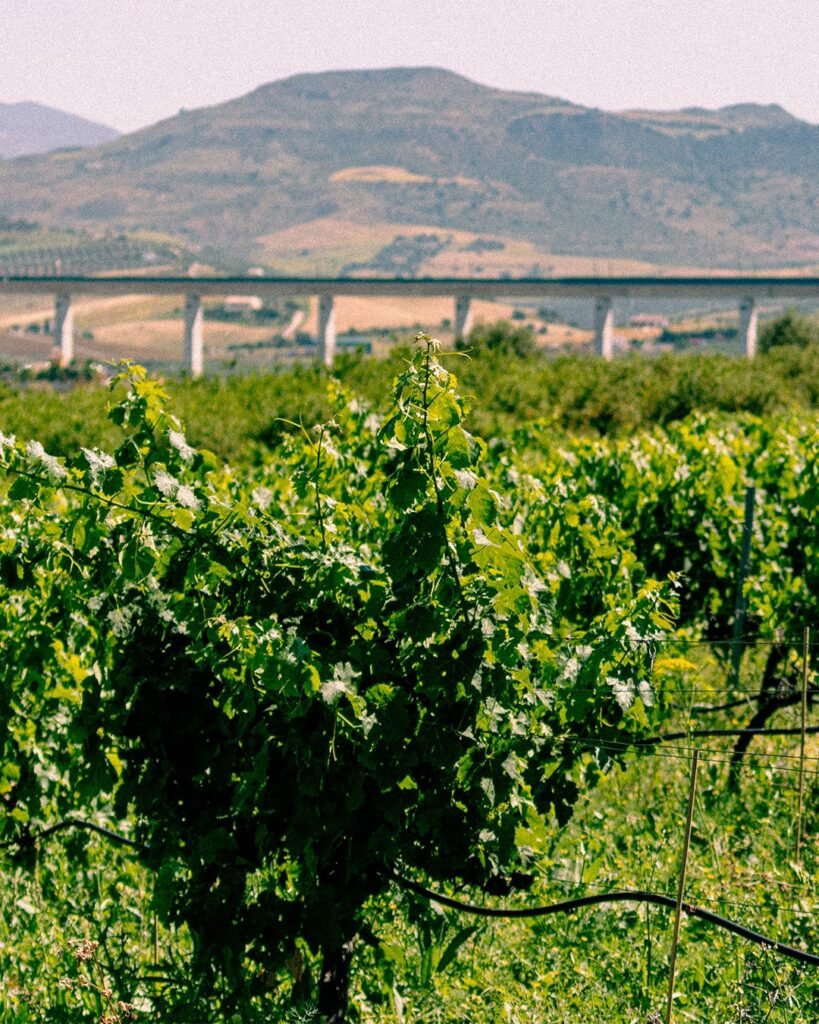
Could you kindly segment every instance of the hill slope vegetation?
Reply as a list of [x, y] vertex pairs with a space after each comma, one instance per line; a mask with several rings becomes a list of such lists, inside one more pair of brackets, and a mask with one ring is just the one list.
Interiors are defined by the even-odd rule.
[[58, 153], [0, 164], [0, 214], [91, 228], [149, 229], [184, 233], [188, 242], [255, 259], [264, 254], [259, 239], [295, 226], [331, 221], [351, 226], [397, 223], [530, 241], [542, 251], [714, 266], [753, 267], [815, 262], [819, 255], [819, 127], [796, 120], [780, 108], [747, 104], [709, 111], [607, 113], [548, 96], [495, 90], [440, 69], [415, 68], [302, 75], [272, 83], [225, 104], [187, 112], [89, 151]]

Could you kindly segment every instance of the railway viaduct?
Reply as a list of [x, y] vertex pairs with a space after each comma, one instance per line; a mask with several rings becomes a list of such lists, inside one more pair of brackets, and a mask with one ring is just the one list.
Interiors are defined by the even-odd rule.
[[63, 365], [74, 357], [72, 300], [78, 297], [106, 297], [139, 294], [184, 296], [184, 369], [196, 378], [204, 370], [203, 298], [233, 295], [252, 295], [267, 299], [316, 295], [319, 300], [318, 354], [323, 363], [331, 364], [335, 353], [334, 300], [339, 296], [451, 296], [454, 301], [455, 336], [467, 335], [471, 325], [471, 300], [476, 299], [563, 297], [588, 299], [594, 306], [595, 353], [604, 360], [613, 358], [613, 308], [617, 298], [705, 298], [734, 303], [739, 311], [739, 335], [746, 357], [753, 358], [756, 352], [758, 306], [761, 301], [783, 299], [819, 299], [819, 277], [784, 276], [741, 276], [575, 277], [507, 279], [424, 278], [418, 279], [374, 278], [332, 278], [211, 277], [148, 277], [123, 275], [100, 277], [0, 277], [0, 295], [40, 294], [53, 296], [55, 305], [53, 336]]

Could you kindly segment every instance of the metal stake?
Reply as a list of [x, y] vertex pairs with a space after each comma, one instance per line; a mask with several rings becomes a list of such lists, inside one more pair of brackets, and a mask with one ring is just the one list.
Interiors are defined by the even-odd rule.
[[805, 756], [807, 709], [807, 698], [809, 671], [809, 659], [810, 631], [809, 627], [805, 627], [804, 633], [801, 714], [800, 758], [799, 763], [799, 778], [797, 824], [796, 853], [797, 864], [801, 858], [801, 852], [803, 821], [803, 808], [805, 773]]
[[684, 841], [676, 906], [671, 953], [669, 985], [666, 1016], [666, 1024], [672, 1024], [672, 1005], [675, 982], [675, 972], [684, 892], [693, 818], [698, 769], [699, 751], [695, 750], [693, 755]]

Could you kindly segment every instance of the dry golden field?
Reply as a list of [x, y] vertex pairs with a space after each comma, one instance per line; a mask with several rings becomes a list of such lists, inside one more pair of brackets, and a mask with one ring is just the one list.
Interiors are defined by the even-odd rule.
[[[548, 252], [527, 241], [488, 233], [479, 234], [426, 224], [387, 222], [362, 223], [338, 217], [325, 217], [257, 238], [263, 252], [263, 260], [283, 273], [308, 276], [330, 276], [338, 274], [347, 264], [368, 262], [399, 236], [436, 235], [447, 244], [441, 252], [426, 259], [417, 272], [421, 276], [443, 277], [550, 276], [660, 276], [673, 275], [722, 276], [739, 273], [731, 268], [715, 270], [691, 265], [670, 266], [632, 259], [613, 259]], [[351, 168], [336, 172], [347, 180], [397, 180], [396, 176], [411, 174], [401, 168], [377, 167]], [[819, 270], [819, 264], [790, 268], [760, 269], [757, 273], [768, 276], [814, 276]], [[502, 244], [503, 248], [478, 251], [469, 248], [479, 240]]]

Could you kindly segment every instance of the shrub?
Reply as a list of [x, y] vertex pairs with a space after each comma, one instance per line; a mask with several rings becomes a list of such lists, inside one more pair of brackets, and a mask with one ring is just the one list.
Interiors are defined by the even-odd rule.
[[514, 326], [507, 321], [500, 320], [491, 324], [479, 324], [471, 330], [465, 342], [457, 341], [457, 347], [462, 350], [491, 351], [507, 355], [526, 356], [530, 355], [536, 350], [533, 332], [527, 327]]
[[763, 326], [759, 332], [758, 347], [761, 352], [767, 352], [773, 349], [787, 346], [804, 348], [812, 344], [819, 344], [819, 320], [800, 314], [796, 309], [788, 309], [783, 315]]

